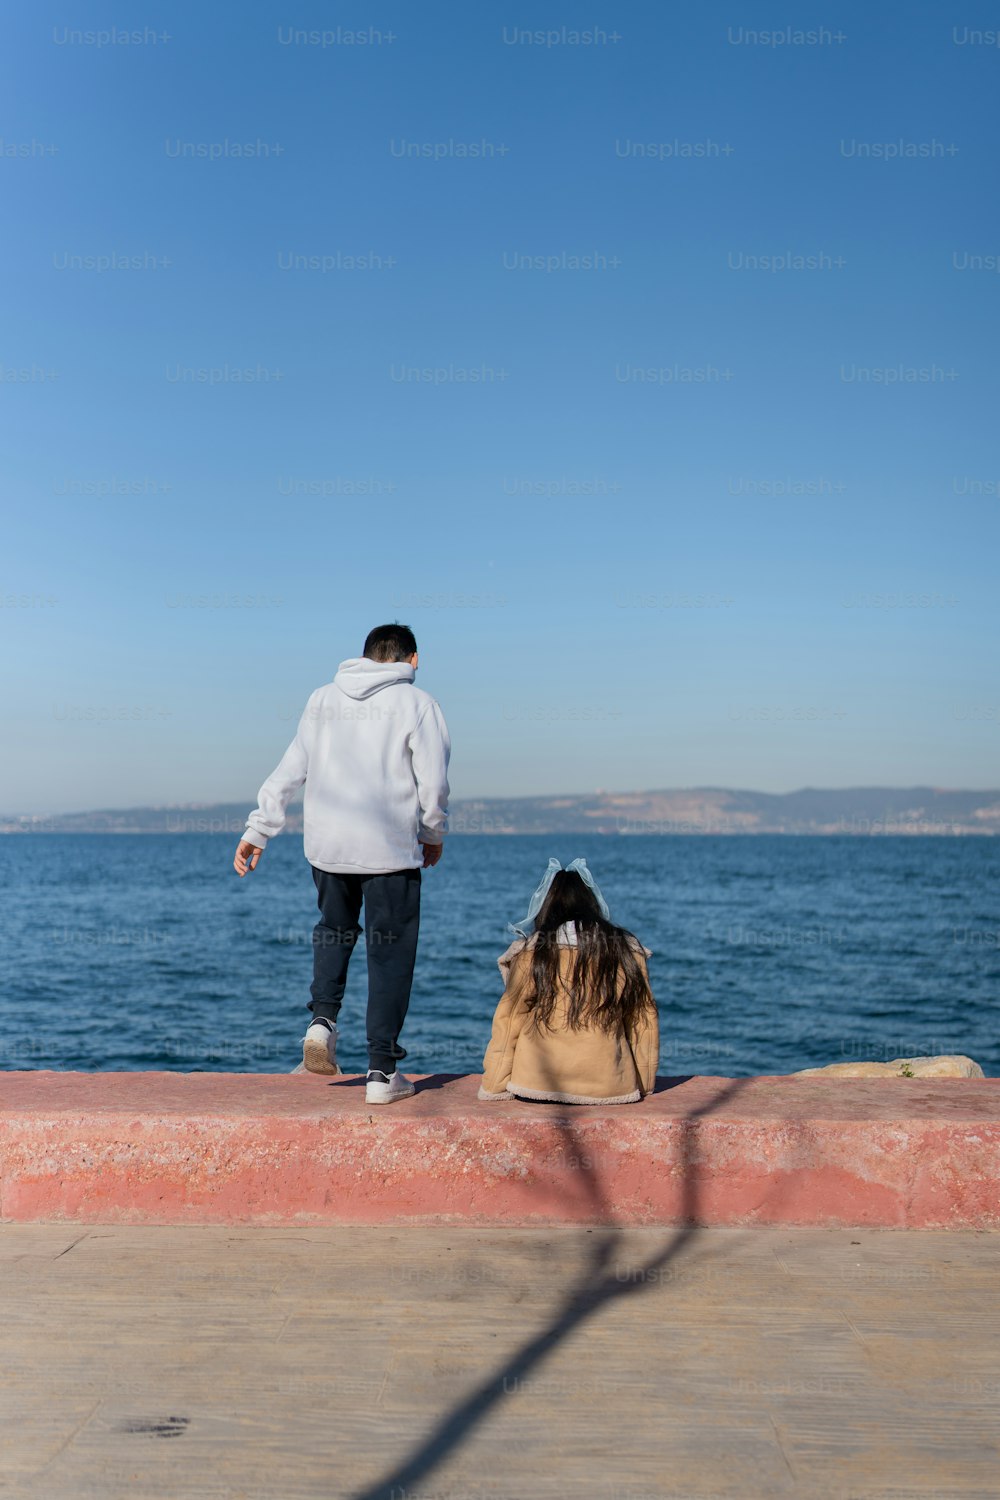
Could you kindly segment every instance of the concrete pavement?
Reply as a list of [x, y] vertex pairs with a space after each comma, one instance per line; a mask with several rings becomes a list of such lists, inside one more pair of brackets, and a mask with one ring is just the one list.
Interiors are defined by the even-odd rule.
[[0, 1227], [3, 1449], [0, 1494], [26, 1500], [518, 1500], [996, 1500], [1000, 1467], [996, 1413], [1000, 1384], [999, 1238], [991, 1233], [793, 1228], [362, 1228], [92, 1227], [63, 1224]]

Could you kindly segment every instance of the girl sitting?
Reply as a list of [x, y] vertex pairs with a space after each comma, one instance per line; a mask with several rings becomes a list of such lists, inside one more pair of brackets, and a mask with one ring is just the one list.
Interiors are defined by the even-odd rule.
[[518, 935], [498, 962], [506, 987], [495, 1014], [478, 1098], [488, 1100], [517, 1098], [576, 1104], [620, 1104], [638, 1101], [654, 1088], [659, 1048], [658, 1016], [648, 979], [646, 959], [650, 954], [633, 934], [611, 923], [609, 910], [584, 860], [576, 860], [565, 870], [554, 858], [533, 897], [525, 920], [511, 929]]

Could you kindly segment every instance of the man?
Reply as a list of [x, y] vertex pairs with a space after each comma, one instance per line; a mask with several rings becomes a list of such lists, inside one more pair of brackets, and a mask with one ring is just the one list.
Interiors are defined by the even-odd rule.
[[408, 1008], [418, 936], [421, 870], [440, 861], [447, 818], [449, 735], [439, 704], [413, 683], [419, 659], [413, 631], [397, 622], [372, 629], [365, 642], [363, 656], [342, 662], [333, 681], [311, 694], [292, 743], [261, 789], [233, 863], [240, 878], [255, 868], [269, 839], [282, 830], [289, 798], [304, 783], [304, 848], [316, 883], [321, 919], [313, 931], [314, 975], [309, 1006], [314, 1016], [304, 1038], [304, 1066], [314, 1073], [339, 1074], [336, 1056], [337, 1026], [351, 952], [362, 930], [357, 921], [364, 904], [369, 978], [367, 1104], [387, 1104], [414, 1094], [414, 1085], [397, 1070], [397, 1061], [407, 1055], [397, 1042]]

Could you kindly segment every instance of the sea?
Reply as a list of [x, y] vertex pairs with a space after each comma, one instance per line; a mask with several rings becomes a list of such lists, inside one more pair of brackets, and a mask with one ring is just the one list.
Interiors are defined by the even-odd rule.
[[[617, 921], [651, 948], [650, 974], [660, 1015], [661, 1074], [738, 1076], [781, 1073], [837, 1062], [950, 1053], [969, 1054], [990, 1077], [1000, 1075], [1000, 838], [895, 836], [455, 836], [449, 839], [440, 865], [423, 873], [421, 934], [409, 1014], [401, 1040], [408, 1053], [403, 1069], [421, 1073], [478, 1072], [502, 986], [496, 962], [550, 858], [586, 857]], [[256, 871], [240, 880], [231, 867], [237, 838], [228, 834], [31, 834], [0, 837], [0, 929], [4, 964], [0, 1002], [0, 1069], [286, 1072], [299, 1064], [309, 996], [315, 890], [299, 834], [272, 840]], [[340, 1025], [339, 1060], [349, 1072], [365, 1069], [365, 954], [361, 944], [354, 952]]]

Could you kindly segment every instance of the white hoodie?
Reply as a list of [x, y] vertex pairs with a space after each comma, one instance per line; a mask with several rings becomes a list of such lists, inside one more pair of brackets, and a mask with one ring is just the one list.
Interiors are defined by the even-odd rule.
[[431, 696], [414, 685], [414, 667], [407, 662], [379, 663], [363, 657], [343, 661], [333, 681], [311, 693], [293, 741], [258, 793], [258, 808], [250, 814], [244, 838], [261, 848], [284, 827], [286, 807], [293, 793], [304, 783], [304, 854], [311, 864], [330, 873], [373, 874], [423, 866], [421, 843], [441, 843], [446, 829], [450, 740], [441, 709]]

